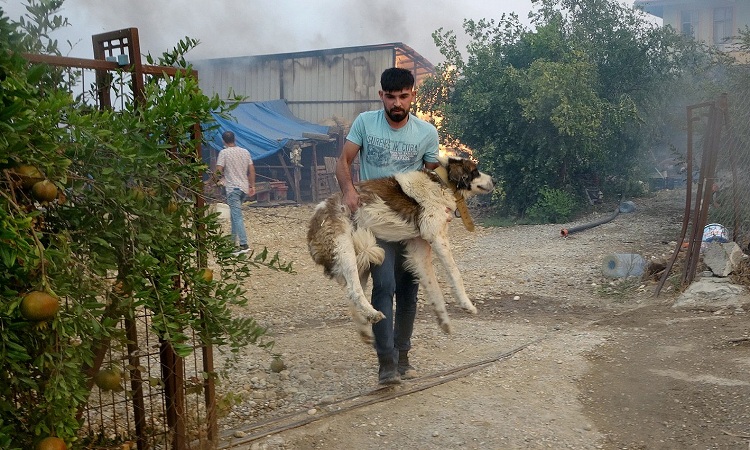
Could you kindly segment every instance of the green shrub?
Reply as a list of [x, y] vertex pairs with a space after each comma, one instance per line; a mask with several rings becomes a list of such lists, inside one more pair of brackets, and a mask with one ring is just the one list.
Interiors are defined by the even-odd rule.
[[571, 194], [563, 190], [545, 187], [541, 189], [539, 193], [540, 197], [527, 211], [527, 217], [531, 220], [537, 223], [560, 223], [568, 221], [571, 219], [578, 205], [575, 197]]

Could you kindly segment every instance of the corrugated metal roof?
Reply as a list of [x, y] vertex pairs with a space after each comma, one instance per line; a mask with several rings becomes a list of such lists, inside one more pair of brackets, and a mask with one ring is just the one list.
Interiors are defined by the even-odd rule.
[[384, 69], [395, 66], [404, 68], [413, 72], [418, 86], [426, 76], [434, 75], [434, 65], [410, 47], [400, 42], [382, 44], [333, 48], [310, 51], [207, 59], [190, 61], [198, 73], [201, 89], [210, 95], [217, 94], [222, 98], [229, 99], [228, 93], [233, 92], [252, 102], [284, 99], [296, 117], [315, 123], [330, 121], [348, 123], [362, 111], [383, 107], [378, 95], [380, 75]]
[[416, 71], [415, 76], [434, 73], [434, 65], [411, 47], [401, 42], [346, 47], [332, 48], [316, 50], [284, 53], [253, 55], [234, 57], [205, 59], [196, 61], [204, 61], [219, 62], [223, 60], [235, 60], [239, 58], [249, 58], [261, 60], [280, 60], [310, 57], [335, 55], [345, 53], [357, 53], [367, 51], [390, 49], [395, 51], [397, 58], [405, 58], [414, 65]]

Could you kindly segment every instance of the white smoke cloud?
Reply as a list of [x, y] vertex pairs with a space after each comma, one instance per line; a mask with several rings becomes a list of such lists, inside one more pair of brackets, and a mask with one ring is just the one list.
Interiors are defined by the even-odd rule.
[[[157, 55], [172, 48], [187, 35], [202, 43], [188, 55], [189, 59], [199, 59], [281, 53], [397, 42], [404, 42], [435, 64], [443, 60], [430, 35], [439, 28], [456, 31], [460, 45], [464, 45], [462, 25], [464, 19], [498, 19], [505, 13], [516, 12], [523, 22], [532, 8], [532, 0], [414, 0], [407, 2], [391, 2], [319, 0], [277, 0], [272, 2], [252, 0], [65, 0], [60, 15], [68, 18], [72, 25], [54, 34], [64, 55], [92, 58], [91, 35], [131, 27], [138, 27], [142, 52]], [[16, 20], [24, 11], [25, 0], [0, 0], [0, 6], [8, 16]], [[75, 46], [69, 53], [66, 41], [74, 42]]]

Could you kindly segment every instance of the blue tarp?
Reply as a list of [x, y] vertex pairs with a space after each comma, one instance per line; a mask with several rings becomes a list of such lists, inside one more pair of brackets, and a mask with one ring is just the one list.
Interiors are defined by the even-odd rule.
[[283, 99], [263, 102], [243, 103], [229, 113], [234, 120], [228, 120], [213, 114], [214, 118], [218, 124], [219, 128], [206, 133], [205, 138], [214, 147], [219, 150], [224, 147], [220, 135], [226, 131], [234, 131], [237, 145], [249, 150], [254, 161], [262, 159], [275, 154], [291, 140], [309, 140], [302, 133], [310, 133], [316, 135], [328, 135], [328, 127], [301, 120], [293, 115]]

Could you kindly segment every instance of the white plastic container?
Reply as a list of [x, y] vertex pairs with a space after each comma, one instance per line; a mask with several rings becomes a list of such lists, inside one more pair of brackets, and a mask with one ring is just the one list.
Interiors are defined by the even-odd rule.
[[703, 242], [716, 242], [725, 243], [729, 242], [727, 229], [723, 225], [716, 223], [710, 223], [712, 224], [707, 224], [704, 228], [702, 239]]
[[222, 220], [229, 221], [230, 219], [230, 213], [229, 206], [225, 203], [224, 203], [219, 202], [214, 204], [215, 211], [219, 213], [219, 219]]
[[605, 256], [602, 264], [602, 272], [604, 276], [611, 278], [639, 277], [643, 274], [646, 267], [646, 262], [644, 258], [638, 254], [624, 253], [616, 253]]

